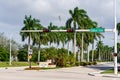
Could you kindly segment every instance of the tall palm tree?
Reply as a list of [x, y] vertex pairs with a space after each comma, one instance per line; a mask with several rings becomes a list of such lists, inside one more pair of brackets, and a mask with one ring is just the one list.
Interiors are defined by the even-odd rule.
[[[89, 29], [92, 23], [90, 22], [92, 22], [90, 18], [88, 16], [86, 11], [81, 9], [79, 11], [80, 15], [77, 17], [79, 17], [78, 21], [79, 19], [78, 23], [79, 21], [78, 25], [79, 24], [78, 28], [81, 29]], [[85, 60], [84, 59], [83, 56], [84, 58], [83, 54], [84, 50], [84, 35], [85, 35], [83, 31], [82, 34], [82, 41], [81, 45], [82, 43], [81, 47], [82, 45], [81, 57], [81, 61]]]
[[[69, 10], [69, 12], [71, 16], [72, 17], [68, 19], [66, 23], [66, 27], [68, 28], [72, 28], [72, 27], [71, 25], [73, 21], [73, 29], [76, 30], [76, 25], [78, 24], [78, 20], [79, 12], [78, 14], [79, 10], [77, 6], [76, 9], [75, 7], [73, 11], [71, 10]], [[74, 43], [74, 47], [73, 51], [74, 53], [74, 57], [76, 57], [76, 32], [74, 32], [74, 41], [73, 39]]]
[[[38, 45], [38, 62], [40, 62], [40, 51], [41, 45], [43, 42], [43, 33], [39, 32], [36, 32], [33, 37], [32, 39], [33, 41], [33, 45], [36, 45], [34, 44]], [[37, 30], [43, 30], [44, 27], [40, 24], [39, 23], [39, 28], [38, 26]]]
[[103, 46], [103, 42], [102, 41], [98, 41], [96, 47], [97, 45], [97, 50], [99, 54], [99, 58], [98, 56], [99, 62], [101, 59], [101, 53]]
[[[60, 34], [59, 36], [60, 33], [59, 32], [57, 33], [52, 32], [48, 34], [48, 35], [50, 39], [49, 42], [51, 46], [51, 43], [53, 43], [57, 44], [57, 48], [56, 46], [57, 50], [60, 43], [60, 38], [59, 40], [60, 36], [59, 38]], [[58, 26], [56, 26], [51, 23], [50, 23], [48, 27], [49, 30], [58, 30], [59, 29]]]
[[[76, 9], [75, 7], [73, 11], [71, 10], [69, 10], [69, 12], [71, 16], [72, 17], [68, 19], [66, 23], [66, 27], [68, 28], [72, 28], [71, 24], [73, 23], [73, 28], [75, 31], [77, 26], [82, 26], [80, 24], [83, 22], [81, 21], [83, 17], [87, 16], [85, 14], [87, 13], [82, 9], [80, 10], [77, 6]], [[76, 32], [74, 32], [74, 41], [73, 39], [74, 43], [74, 47], [73, 52], [74, 50], [74, 55], [76, 58]]]
[[[25, 18], [23, 22], [24, 23], [24, 27], [20, 30], [36, 30], [38, 28], [39, 24], [39, 20], [34, 18], [32, 18], [31, 14], [30, 16], [26, 16], [25, 14]], [[34, 33], [30, 32], [29, 33], [27, 32], [20, 32], [20, 34], [22, 37], [22, 41], [23, 41], [28, 38], [28, 53], [30, 49], [30, 41], [32, 40], [29, 40], [33, 37]], [[29, 62], [29, 57], [28, 60]]]
[[[98, 40], [105, 37], [100, 33], [95, 32], [90, 34], [93, 34], [91, 35], [91, 39], [90, 43], [92, 44], [92, 61], [94, 61], [94, 44], [95, 40]], [[92, 21], [92, 26], [91, 24], [92, 27], [90, 28], [98, 28], [98, 23], [94, 21]]]

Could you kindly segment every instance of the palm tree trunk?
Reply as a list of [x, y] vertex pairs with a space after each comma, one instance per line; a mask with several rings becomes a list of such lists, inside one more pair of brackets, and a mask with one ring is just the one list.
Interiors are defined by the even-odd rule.
[[29, 32], [28, 43], [28, 63], [29, 61], [29, 56], [30, 44], [30, 34]]
[[88, 63], [89, 61], [89, 46], [88, 44], [87, 51], [87, 55], [88, 53], [87, 58]]
[[76, 59], [76, 32], [74, 32], [74, 56]]
[[74, 39], [72, 42], [72, 46], [73, 52], [74, 54]]
[[39, 43], [38, 52], [38, 62], [40, 62], [40, 45]]
[[58, 45], [59, 47], [58, 42], [56, 47], [58, 51]]
[[80, 63], [80, 50], [78, 50], [78, 60]]
[[68, 40], [68, 57], [69, 55], [69, 50], [70, 42]]
[[93, 41], [92, 48], [92, 61], [94, 61], [94, 43]]
[[99, 47], [99, 62], [101, 60], [100, 49]]
[[84, 33], [82, 33], [82, 47], [81, 58], [81, 62], [83, 62], [83, 43]]

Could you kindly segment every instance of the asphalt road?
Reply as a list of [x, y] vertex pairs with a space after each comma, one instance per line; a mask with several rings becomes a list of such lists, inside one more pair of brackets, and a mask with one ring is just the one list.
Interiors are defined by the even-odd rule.
[[[93, 66], [88, 66], [88, 68], [91, 68], [99, 70], [105, 70], [114, 68], [114, 63], [112, 62], [104, 62], [97, 65]], [[119, 65], [119, 64], [118, 63], [118, 65]]]
[[[4, 68], [0, 68], [0, 80], [120, 80], [120, 78], [103, 77], [99, 76], [91, 76], [87, 74], [93, 72], [98, 72], [102, 70], [102, 69], [106, 69], [105, 67], [112, 65], [113, 64], [109, 64], [105, 63], [107, 64], [100, 64], [95, 66], [83, 67], [79, 66], [81, 67], [64, 68], [59, 69], [45, 70], [33, 71], [35, 70], [30, 71], [32, 70], [24, 70], [24, 67], [14, 68], [10, 68], [6, 69]], [[102, 68], [103, 67], [105, 68]]]

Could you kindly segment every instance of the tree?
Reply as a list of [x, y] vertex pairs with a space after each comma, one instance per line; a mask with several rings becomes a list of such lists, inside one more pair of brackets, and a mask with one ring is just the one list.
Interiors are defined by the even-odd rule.
[[[56, 33], [52, 32], [48, 34], [50, 44], [53, 43], [57, 44], [57, 50], [60, 43], [60, 33], [58, 32]], [[51, 22], [48, 27], [49, 30], [59, 30], [58, 26], [53, 25]]]
[[[76, 30], [77, 25], [79, 25], [82, 14], [86, 11], [82, 10], [79, 10], [79, 8], [78, 7], [74, 8], [73, 12], [72, 10], [69, 10], [69, 12], [71, 16], [72, 17], [68, 19], [66, 23], [66, 27], [68, 28], [72, 28], [71, 24], [73, 23], [73, 29]], [[74, 50], [74, 55], [76, 58], [76, 32], [74, 32], [74, 41], [73, 39], [74, 43], [74, 49], [73, 52]]]
[[117, 23], [117, 25], [118, 35], [120, 35], [120, 23]]
[[[37, 33], [34, 33], [34, 35], [32, 39], [33, 41], [33, 45], [36, 45], [34, 44], [38, 45], [38, 60], [36, 61], [40, 62], [40, 50], [43, 39], [43, 33], [39, 32], [35, 32]], [[40, 24], [40, 21], [38, 26], [37, 24], [37, 30], [43, 30], [44, 27]]]
[[[39, 27], [39, 20], [34, 18], [32, 18], [31, 14], [29, 17], [25, 15], [24, 23], [24, 27], [20, 30], [22, 31], [23, 30], [37, 30]], [[22, 41], [23, 41], [28, 38], [28, 52], [30, 49], [30, 40], [34, 35], [35, 34], [31, 32], [27, 33], [29, 32], [20, 32], [20, 34], [22, 37]], [[29, 62], [29, 57], [28, 60]]]
[[[20, 45], [14, 40], [12, 40], [14, 39], [10, 40], [4, 35], [4, 33], [0, 33], [0, 47], [4, 49], [1, 50], [6, 50], [9, 54], [11, 48], [11, 56], [13, 60], [16, 60], [17, 58], [17, 53], [18, 55], [17, 51]], [[10, 49], [10, 42], [12, 44]], [[5, 53], [5, 55], [6, 55], [6, 54]]]
[[0, 48], [0, 61], [9, 61], [9, 53], [5, 48], [1, 47]]
[[99, 58], [97, 59], [101, 60], [101, 53], [103, 46], [103, 42], [102, 41], [98, 41], [96, 47], [97, 45], [97, 50], [99, 54]]
[[18, 55], [18, 60], [21, 61], [27, 61], [27, 50], [26, 50], [22, 48], [22, 50], [21, 48], [18, 52], [18, 54], [17, 57]]

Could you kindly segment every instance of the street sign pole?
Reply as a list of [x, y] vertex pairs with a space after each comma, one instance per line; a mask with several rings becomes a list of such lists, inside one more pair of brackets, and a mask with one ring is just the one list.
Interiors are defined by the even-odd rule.
[[31, 68], [31, 64], [32, 54], [33, 52], [31, 48], [29, 51], [29, 68]]

